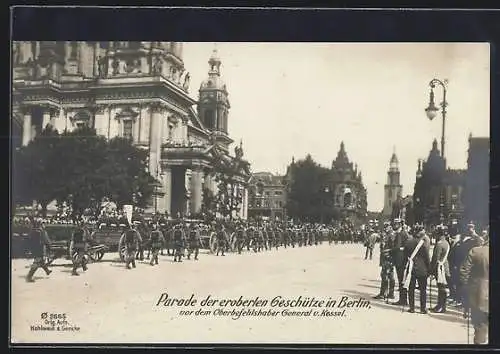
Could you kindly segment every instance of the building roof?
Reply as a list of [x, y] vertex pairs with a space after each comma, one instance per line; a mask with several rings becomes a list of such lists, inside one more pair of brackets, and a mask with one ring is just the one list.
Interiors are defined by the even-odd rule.
[[282, 185], [283, 183], [284, 176], [279, 175], [275, 175], [269, 172], [257, 172], [252, 174], [251, 183], [255, 183], [260, 182], [264, 183], [266, 185]]

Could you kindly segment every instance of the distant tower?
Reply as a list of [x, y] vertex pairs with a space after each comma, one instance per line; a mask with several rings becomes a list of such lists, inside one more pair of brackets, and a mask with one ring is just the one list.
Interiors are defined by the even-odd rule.
[[198, 113], [206, 129], [215, 135], [216, 141], [220, 142], [222, 146], [226, 147], [233, 142], [228, 136], [228, 114], [230, 107], [227, 88], [221, 77], [221, 61], [218, 55], [217, 49], [214, 49], [208, 63], [209, 65], [208, 78], [201, 83], [199, 91]]
[[397, 201], [398, 197], [402, 197], [402, 186], [400, 183], [400, 176], [399, 165], [397, 157], [394, 149], [390, 162], [390, 164], [388, 172], [387, 183], [384, 187], [384, 207], [382, 212], [385, 217], [390, 217], [392, 213], [393, 204]]

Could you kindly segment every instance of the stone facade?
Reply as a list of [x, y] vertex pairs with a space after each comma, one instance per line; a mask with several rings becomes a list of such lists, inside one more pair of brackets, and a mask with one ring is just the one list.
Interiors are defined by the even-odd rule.
[[273, 220], [277, 218], [282, 219], [286, 218], [287, 187], [283, 176], [274, 175], [268, 172], [253, 173], [249, 183], [249, 205], [248, 209], [249, 217], [254, 217], [261, 216], [268, 217]]
[[363, 223], [367, 216], [367, 191], [363, 184], [361, 172], [353, 162], [350, 162], [346, 152], [344, 143], [342, 141], [336, 159], [332, 162], [330, 180], [329, 190], [333, 192], [333, 197], [334, 213], [337, 219], [342, 219], [347, 218], [356, 223]]
[[[153, 204], [158, 211], [174, 215], [199, 213], [201, 209], [203, 186], [216, 187], [212, 181], [214, 174], [214, 160], [222, 158], [235, 159], [229, 155], [229, 146], [233, 141], [228, 134], [228, 115], [229, 105], [227, 90], [220, 78], [220, 61], [215, 50], [209, 61], [209, 77], [200, 88], [200, 103], [189, 96], [190, 74], [186, 71], [182, 58], [183, 43], [171, 42], [82, 42], [34, 41], [32, 42], [13, 42], [13, 131], [19, 134], [18, 145], [26, 145], [49, 123], [59, 131], [72, 130], [84, 125], [94, 127], [98, 134], [111, 138], [119, 136], [131, 139], [135, 145], [149, 151], [149, 172], [160, 182]], [[199, 117], [198, 112], [205, 112], [208, 108], [215, 107], [222, 117], [221, 123], [210, 124]], [[237, 182], [245, 191], [250, 172], [242, 170], [237, 176]], [[214, 87], [206, 85], [214, 76], [219, 80]], [[241, 217], [247, 213], [242, 205]], [[192, 108], [196, 103], [198, 110]]]

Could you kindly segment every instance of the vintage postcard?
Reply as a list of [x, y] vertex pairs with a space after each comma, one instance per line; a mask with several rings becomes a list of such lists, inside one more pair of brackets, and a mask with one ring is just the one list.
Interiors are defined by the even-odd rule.
[[36, 41], [12, 41], [12, 139], [13, 211], [11, 233], [11, 343], [148, 344], [240, 344], [487, 344], [488, 316], [490, 50], [489, 43], [300, 43], [230, 42], [80, 41]]

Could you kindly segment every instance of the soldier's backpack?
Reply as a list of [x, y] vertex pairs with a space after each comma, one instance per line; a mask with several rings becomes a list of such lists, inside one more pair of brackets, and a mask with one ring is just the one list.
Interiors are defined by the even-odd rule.
[[190, 233], [190, 240], [196, 240], [197, 238], [197, 234], [196, 230], [191, 230]]
[[84, 239], [84, 230], [80, 228], [78, 228], [74, 231], [73, 235], [73, 239], [74, 243], [83, 243]]
[[127, 244], [131, 244], [135, 242], [136, 238], [136, 235], [134, 230], [127, 230], [125, 233], [125, 241]]
[[174, 231], [173, 236], [175, 241], [182, 241], [183, 236], [182, 231], [180, 228], [175, 228]]

